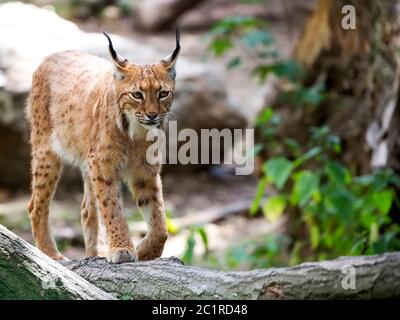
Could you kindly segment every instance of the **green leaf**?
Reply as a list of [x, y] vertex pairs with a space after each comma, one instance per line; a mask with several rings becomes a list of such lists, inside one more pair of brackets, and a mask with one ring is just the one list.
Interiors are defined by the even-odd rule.
[[400, 188], [400, 177], [397, 175], [393, 173], [392, 173], [389, 178], [390, 183], [397, 187], [398, 188]]
[[353, 179], [354, 183], [355, 183], [361, 186], [370, 186], [374, 181], [374, 176], [372, 175], [364, 175], [356, 177]]
[[381, 214], [386, 215], [389, 211], [392, 205], [394, 199], [394, 195], [392, 191], [390, 190], [385, 190], [383, 191], [374, 193], [372, 197], [375, 205], [381, 213]]
[[341, 187], [339, 188], [335, 188], [326, 194], [326, 206], [345, 221], [347, 222], [351, 222], [351, 216], [353, 212], [353, 207], [355, 199], [353, 195], [346, 189]]
[[301, 250], [303, 246], [302, 242], [299, 240], [295, 242], [295, 243], [292, 250], [289, 262], [288, 261], [289, 266], [295, 265], [300, 263], [299, 262], [301, 261]]
[[390, 177], [386, 174], [389, 173], [385, 170], [380, 170], [382, 171], [378, 171], [372, 176], [374, 176], [374, 180], [371, 186], [371, 190], [375, 192], [381, 191], [387, 187], [389, 183], [389, 179]]
[[242, 63], [242, 61], [240, 57], [234, 57], [236, 58], [232, 58], [227, 64], [227, 69], [229, 70], [239, 67]]
[[324, 92], [325, 90], [324, 86], [320, 84], [316, 84], [318, 85], [314, 85], [307, 88], [303, 88], [298, 91], [298, 97], [300, 101], [304, 104], [317, 105], [322, 102], [325, 98]]
[[256, 123], [260, 125], [263, 125], [268, 123], [272, 117], [273, 115], [273, 111], [271, 107], [265, 107], [262, 112], [257, 116]]
[[304, 70], [301, 65], [299, 65], [296, 61], [292, 60], [287, 60], [285, 61], [277, 62], [277, 63], [261, 65], [255, 68], [254, 74], [258, 75], [261, 81], [265, 81], [268, 75], [272, 73], [281, 78], [286, 78], [293, 82], [299, 81], [304, 75]]
[[264, 166], [264, 169], [269, 181], [275, 184], [280, 191], [284, 186], [291, 173], [293, 169], [293, 163], [285, 158], [281, 157], [271, 159], [266, 162]]
[[317, 155], [321, 153], [322, 149], [319, 147], [316, 147], [312, 148], [308, 151], [299, 157], [294, 163], [294, 167], [298, 167], [304, 163], [305, 162], [311, 159]]
[[288, 148], [290, 150], [295, 153], [297, 153], [299, 152], [301, 148], [299, 143], [294, 139], [288, 138], [284, 138], [283, 141]]
[[193, 260], [194, 253], [194, 249], [196, 244], [196, 241], [194, 237], [194, 233], [195, 232], [191, 231], [186, 242], [186, 248], [183, 256], [182, 259], [185, 263], [186, 264], [191, 264]]
[[263, 205], [263, 212], [265, 216], [269, 221], [273, 223], [277, 221], [280, 218], [284, 211], [286, 204], [286, 200], [284, 196], [276, 195], [278, 196], [272, 196], [267, 199]]
[[217, 22], [210, 32], [212, 34], [230, 33], [234, 31], [238, 28], [250, 28], [265, 27], [265, 23], [263, 20], [246, 16], [229, 16]]
[[252, 30], [248, 32], [247, 32], [242, 36], [241, 40], [248, 46], [252, 48], [254, 48], [261, 45], [262, 46], [267, 46], [271, 45], [274, 41], [274, 39], [271, 34], [267, 32], [264, 30]]
[[331, 134], [332, 135], [328, 135], [326, 139], [329, 147], [330, 149], [339, 154], [340, 153], [342, 148], [341, 147], [341, 141], [339, 137]]
[[[372, 224], [376, 222], [377, 218], [372, 209], [370, 208], [374, 208], [372, 203], [369, 207], [363, 209], [363, 210], [359, 219], [359, 221], [360, 225], [366, 228], [370, 228]], [[370, 201], [366, 201], [367, 204]]]
[[282, 122], [282, 118], [280, 114], [273, 114], [268, 123], [269, 125], [274, 126], [279, 126]]
[[376, 223], [372, 223], [370, 228], [370, 232], [369, 239], [370, 243], [373, 243], [378, 241], [379, 235], [379, 228], [377, 224]]
[[332, 160], [327, 162], [324, 168], [325, 173], [331, 181], [340, 184], [347, 184], [351, 182], [351, 175], [348, 169], [338, 162]]
[[197, 231], [200, 236], [205, 247], [206, 253], [208, 250], [208, 237], [206, 232], [204, 228], [203, 227], [199, 227], [198, 226]]
[[229, 38], [225, 37], [220, 37], [213, 40], [210, 46], [210, 48], [214, 53], [216, 56], [220, 56], [233, 47], [233, 43], [232, 42]]
[[303, 207], [308, 201], [316, 190], [318, 190], [319, 182], [319, 176], [316, 174], [308, 170], [304, 170], [299, 172], [294, 175], [294, 179], [295, 183], [292, 191], [291, 198], [291, 203], [294, 205], [298, 204]]
[[260, 206], [260, 203], [265, 191], [265, 189], [267, 185], [267, 177], [263, 176], [259, 181], [257, 186], [257, 190], [256, 195], [252, 202], [250, 210], [250, 214], [252, 215], [256, 214]]
[[312, 249], [316, 249], [318, 246], [320, 242], [320, 233], [319, 229], [317, 225], [312, 225], [310, 229], [310, 234]]
[[350, 255], [361, 255], [365, 244], [365, 240], [364, 238], [362, 239], [357, 241], [352, 247], [350, 251]]

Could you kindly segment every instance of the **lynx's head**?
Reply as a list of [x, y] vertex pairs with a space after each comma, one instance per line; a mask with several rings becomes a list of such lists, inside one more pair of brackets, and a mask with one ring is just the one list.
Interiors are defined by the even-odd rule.
[[114, 77], [119, 117], [117, 123], [121, 130], [133, 130], [134, 127], [140, 125], [148, 129], [159, 128], [163, 122], [171, 107], [175, 90], [175, 77], [176, 75], [175, 66], [180, 50], [180, 33], [178, 28], [176, 34], [176, 46], [173, 52], [169, 55], [155, 64], [145, 65], [140, 65], [132, 63], [118, 55], [114, 49], [110, 37], [105, 33], [109, 43], [109, 49], [115, 68]]

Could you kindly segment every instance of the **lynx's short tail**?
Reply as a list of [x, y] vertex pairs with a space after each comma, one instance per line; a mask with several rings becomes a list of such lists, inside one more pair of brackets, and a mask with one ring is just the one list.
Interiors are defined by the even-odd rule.
[[51, 128], [51, 122], [49, 110], [50, 100], [50, 92], [49, 81], [47, 80], [45, 70], [40, 66], [33, 75], [32, 82], [32, 89], [28, 97], [25, 110], [26, 119], [30, 125], [30, 136], [31, 144], [34, 145], [44, 138], [47, 139], [50, 137], [52, 129]]

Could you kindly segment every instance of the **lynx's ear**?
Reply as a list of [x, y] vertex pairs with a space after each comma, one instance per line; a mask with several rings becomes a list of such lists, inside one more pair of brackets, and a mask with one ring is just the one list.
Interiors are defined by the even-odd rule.
[[176, 32], [176, 46], [173, 52], [159, 62], [168, 70], [170, 74], [172, 79], [175, 79], [176, 74], [175, 65], [181, 48], [180, 43], [180, 29], [181, 28], [177, 27]]
[[129, 63], [127, 59], [122, 58], [121, 56], [117, 54], [113, 47], [112, 41], [107, 33], [103, 31], [103, 33], [107, 39], [109, 44], [109, 51], [114, 63], [114, 64], [116, 68], [116, 75], [120, 80], [124, 78], [124, 73]]

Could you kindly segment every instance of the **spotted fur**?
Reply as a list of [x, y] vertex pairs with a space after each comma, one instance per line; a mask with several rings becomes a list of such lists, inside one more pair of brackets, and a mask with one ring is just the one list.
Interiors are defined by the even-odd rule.
[[[162, 254], [167, 235], [159, 165], [150, 165], [146, 160], [146, 151], [151, 142], [145, 141], [147, 129], [162, 126], [171, 107], [175, 89], [175, 82], [171, 75], [171, 69], [175, 67], [177, 55], [168, 57], [153, 65], [135, 65], [117, 55], [109, 40], [112, 63], [94, 56], [75, 51], [60, 52], [47, 57], [33, 74], [32, 89], [27, 102], [27, 117], [30, 124], [30, 138], [32, 154], [32, 196], [28, 206], [34, 238], [38, 247], [49, 256], [55, 259], [63, 259], [56, 246], [49, 227], [49, 205], [59, 178], [64, 161], [81, 168], [84, 184], [81, 217], [87, 256], [101, 255], [99, 226], [102, 221], [106, 229], [108, 250], [107, 257], [110, 262], [116, 263], [157, 258]], [[123, 215], [121, 188], [123, 181], [128, 184], [149, 228], [148, 233], [141, 242], [136, 251], [129, 235], [128, 226]]]

